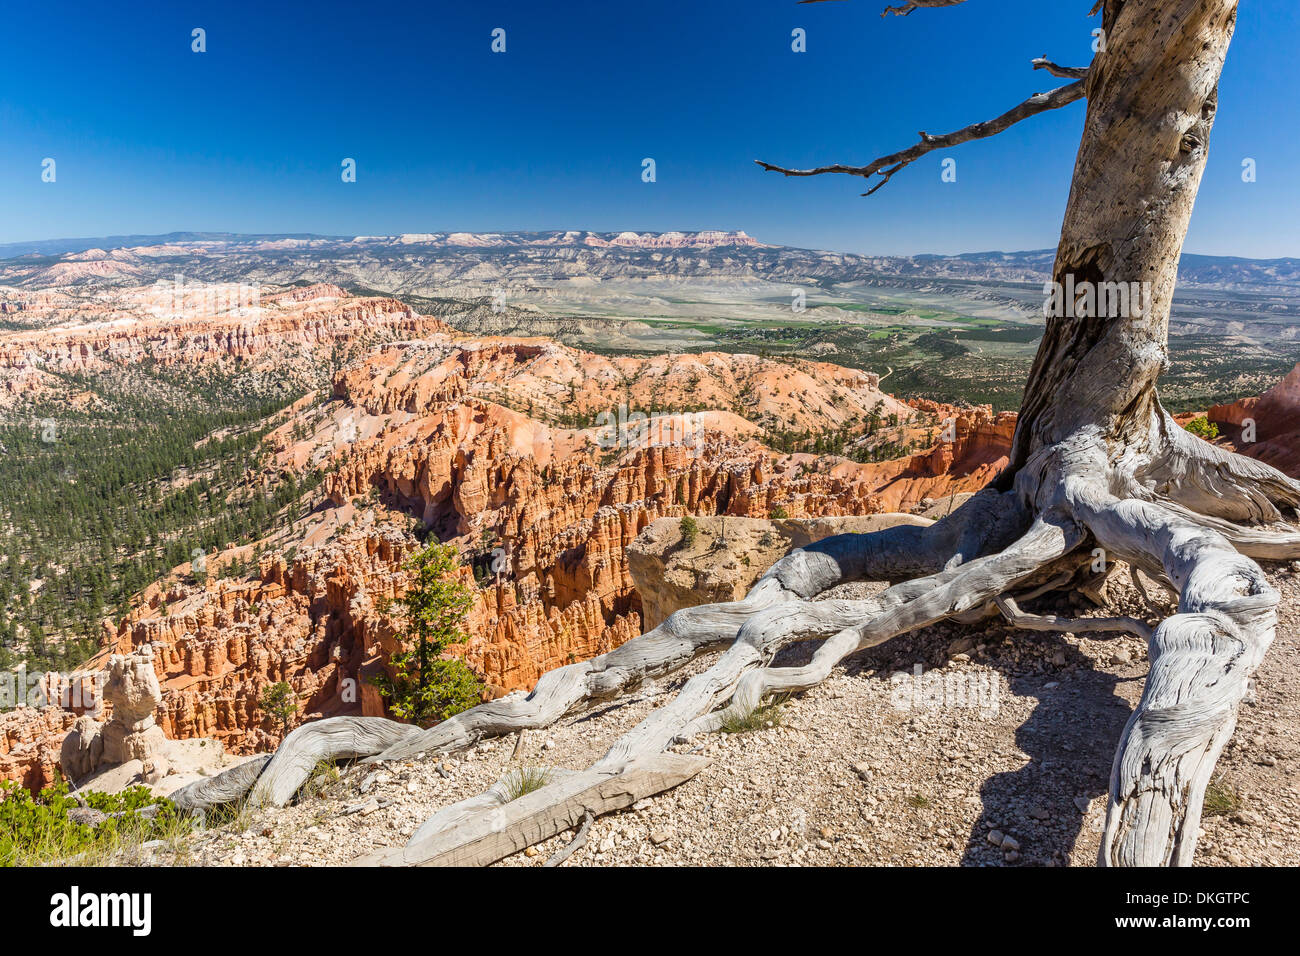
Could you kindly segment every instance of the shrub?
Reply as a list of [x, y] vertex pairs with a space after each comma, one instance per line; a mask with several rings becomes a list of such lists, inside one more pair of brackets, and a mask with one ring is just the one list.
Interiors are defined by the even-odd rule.
[[1209, 421], [1204, 415], [1188, 422], [1184, 427], [1187, 431], [1204, 439], [1211, 440], [1219, 436], [1219, 430], [1217, 425]]
[[[0, 866], [31, 866], [72, 861], [87, 864], [111, 860], [114, 855], [151, 840], [169, 838], [188, 831], [190, 823], [169, 800], [155, 797], [147, 787], [135, 786], [115, 794], [90, 791], [77, 794], [80, 799], [70, 796], [66, 782], [61, 781], [35, 795], [14, 782], [0, 781]], [[67, 814], [82, 807], [82, 800], [87, 808], [109, 815], [94, 823], [76, 822]]]
[[472, 591], [457, 578], [458, 565], [456, 547], [434, 543], [416, 553], [404, 567], [415, 572], [415, 580], [401, 602], [406, 614], [407, 628], [401, 637], [416, 644], [415, 650], [395, 654], [390, 660], [392, 675], [380, 674], [373, 678], [395, 716], [426, 726], [446, 719], [477, 704], [481, 699], [483, 684], [462, 659], [440, 657], [450, 645], [465, 642], [464, 620], [473, 602]]
[[775, 505], [770, 512], [770, 516], [772, 519], [779, 520], [788, 518], [788, 514], [785, 508], [780, 505]]

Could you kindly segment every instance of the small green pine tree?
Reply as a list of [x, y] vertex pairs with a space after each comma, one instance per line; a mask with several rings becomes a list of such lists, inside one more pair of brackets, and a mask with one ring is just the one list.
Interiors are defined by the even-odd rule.
[[458, 565], [456, 547], [434, 543], [413, 556], [404, 567], [415, 572], [415, 579], [401, 602], [406, 612], [407, 628], [402, 639], [416, 642], [415, 650], [394, 654], [390, 660], [392, 675], [380, 674], [372, 680], [380, 689], [394, 715], [421, 725], [436, 723], [477, 704], [481, 698], [483, 683], [461, 658], [441, 658], [448, 646], [465, 641], [464, 621], [473, 602], [472, 591], [457, 578]]
[[698, 524], [693, 516], [688, 515], [681, 517], [680, 528], [682, 540], [685, 546], [690, 547], [694, 542], [698, 534]]
[[283, 680], [265, 688], [259, 700], [259, 706], [271, 716], [280, 720], [283, 735], [287, 736], [289, 729], [289, 721], [293, 714], [299, 710], [296, 695], [291, 685]]

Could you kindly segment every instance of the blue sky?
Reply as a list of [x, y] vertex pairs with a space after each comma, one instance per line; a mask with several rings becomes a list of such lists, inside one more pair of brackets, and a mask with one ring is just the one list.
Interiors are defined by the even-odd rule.
[[[865, 161], [915, 142], [918, 129], [941, 133], [996, 114], [1056, 82], [1028, 65], [1037, 54], [1081, 66], [1090, 58], [1091, 0], [971, 0], [960, 7], [881, 19], [882, 0], [797, 5], [791, 0], [681, 0], [530, 3], [139, 0], [8, 5], [0, 41], [0, 242], [179, 230], [351, 234], [526, 229], [743, 229], [768, 242], [884, 254], [1054, 247], [1082, 124], [1083, 103], [1036, 118], [997, 138], [925, 158], [867, 200], [856, 177], [786, 179], [753, 166], [754, 157], [791, 165]], [[1186, 248], [1199, 253], [1264, 257], [1300, 255], [1300, 109], [1292, 59], [1300, 40], [1300, 4], [1245, 2], [1224, 78], [1211, 158]], [[957, 183], [941, 183], [940, 162], [948, 154], [957, 159]], [[1257, 161], [1258, 181], [1243, 184], [1240, 165], [1247, 156]], [[193, 27], [207, 30], [207, 53], [190, 52]], [[357, 160], [357, 182], [340, 181], [342, 158]], [[506, 53], [491, 53], [491, 30], [506, 29]], [[644, 157], [656, 159], [657, 183], [640, 181]], [[807, 31], [807, 53], [791, 52], [793, 28]], [[57, 182], [41, 182], [41, 162], [56, 159]]]

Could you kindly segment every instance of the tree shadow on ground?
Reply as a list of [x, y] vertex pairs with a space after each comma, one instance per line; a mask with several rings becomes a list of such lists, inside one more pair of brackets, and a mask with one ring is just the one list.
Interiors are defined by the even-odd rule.
[[[1038, 699], [1028, 719], [1015, 732], [1015, 742], [1030, 760], [1017, 769], [993, 774], [980, 786], [981, 814], [970, 831], [962, 865], [1067, 865], [1086, 827], [1096, 824], [1098, 817], [1085, 815], [1090, 801], [1106, 793], [1114, 752], [1133, 707], [1116, 692], [1125, 679], [1095, 668], [1095, 662], [1057, 634], [1020, 634], [1014, 639], [1035, 641], [1046, 645], [1048, 655], [1063, 651], [1067, 663], [1054, 673], [1022, 673], [990, 661], [1004, 673], [1013, 694]], [[1021, 849], [1010, 858], [987, 839], [994, 830], [1015, 839]]]

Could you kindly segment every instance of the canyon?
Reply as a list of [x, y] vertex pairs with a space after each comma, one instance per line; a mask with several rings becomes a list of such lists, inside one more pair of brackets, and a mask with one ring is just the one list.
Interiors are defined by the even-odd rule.
[[[336, 287], [317, 285], [260, 294], [215, 316], [156, 314], [156, 289], [115, 292], [115, 311], [95, 319], [94, 306], [53, 296], [23, 302], [28, 316], [48, 310], [48, 328], [0, 334], [0, 381], [8, 415], [21, 417], [36, 401], [76, 407], [66, 379], [148, 359], [174, 372], [252, 375], [293, 389], [319, 382], [326, 355], [338, 359], [328, 381], [291, 403], [270, 425], [245, 481], [270, 485], [315, 469], [324, 475], [307, 512], [266, 538], [208, 554], [204, 582], [183, 564], [138, 594], [124, 617], [103, 623], [99, 652], [79, 670], [96, 673], [112, 658], [149, 645], [163, 696], [155, 718], [169, 739], [215, 739], [233, 754], [266, 751], [278, 742], [281, 728], [257, 706], [266, 685], [287, 680], [302, 703], [296, 721], [347, 713], [382, 714], [383, 702], [369, 680], [399, 648], [397, 626], [385, 607], [404, 592], [404, 560], [429, 537], [458, 545], [475, 599], [462, 654], [494, 697], [530, 685], [548, 669], [603, 653], [643, 631], [645, 614], [628, 565], [627, 548], [652, 521], [689, 515], [804, 518], [911, 510], [930, 498], [977, 489], [997, 472], [1014, 428], [1014, 415], [922, 402], [905, 404], [880, 391], [877, 375], [824, 363], [709, 352], [638, 357], [596, 355], [540, 339], [464, 335], [391, 299], [350, 296]], [[0, 775], [36, 788], [54, 780], [60, 743], [76, 713], [28, 707], [0, 715]], [[917, 451], [897, 459], [861, 462], [830, 454], [781, 453], [763, 444], [770, 427], [816, 434], [836, 429], [858, 448], [885, 440]]]

